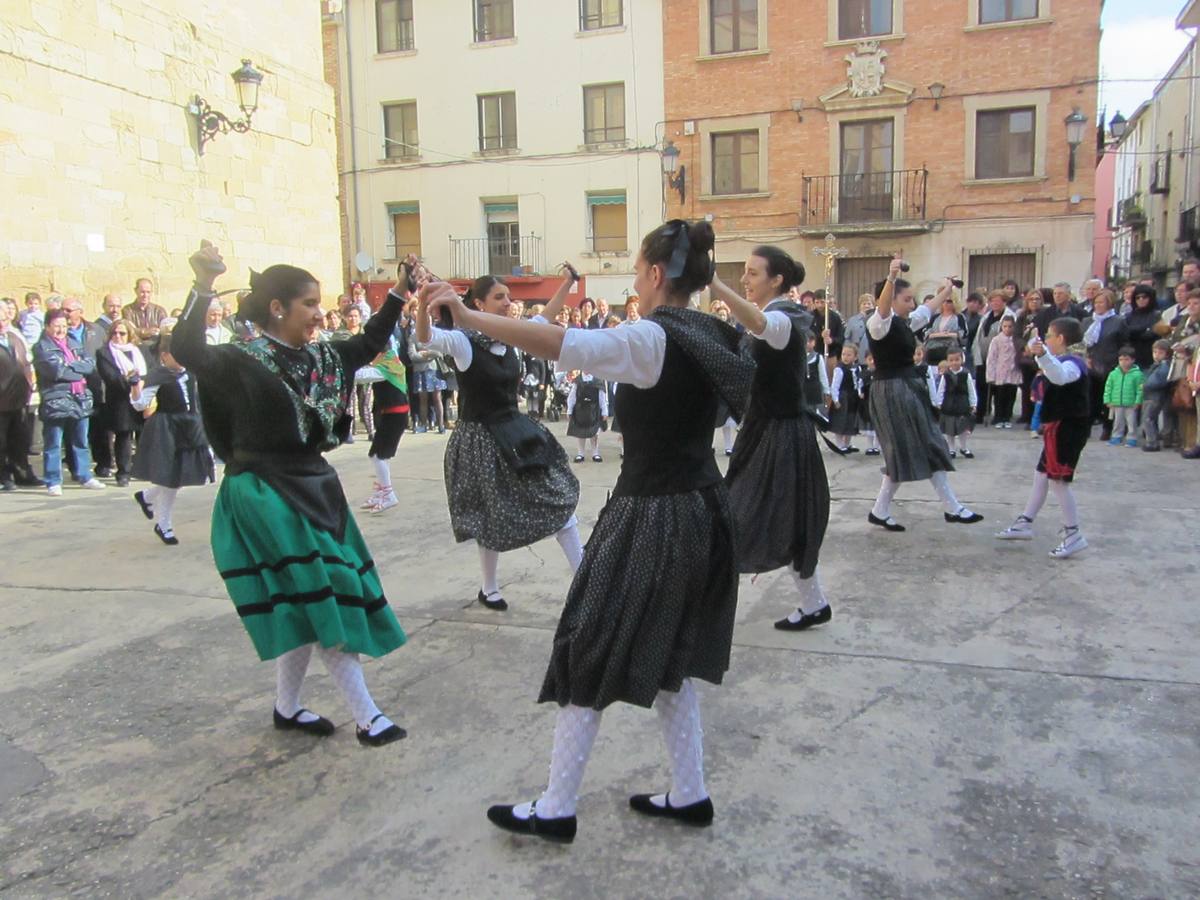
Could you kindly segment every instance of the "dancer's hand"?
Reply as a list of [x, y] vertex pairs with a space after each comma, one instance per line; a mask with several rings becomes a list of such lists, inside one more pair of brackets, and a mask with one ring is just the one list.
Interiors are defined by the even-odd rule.
[[894, 281], [899, 275], [903, 269], [904, 263], [901, 257], [897, 254], [889, 263], [889, 271], [888, 275], [889, 279]]
[[216, 278], [227, 270], [217, 247], [207, 240], [202, 240], [200, 249], [191, 255], [189, 263], [195, 275], [196, 286], [204, 290], [210, 290]]
[[448, 310], [456, 321], [466, 309], [461, 299], [450, 284], [446, 282], [428, 282], [419, 289], [418, 300], [420, 308], [426, 311], [430, 317], [436, 320], [441, 314], [442, 310]]

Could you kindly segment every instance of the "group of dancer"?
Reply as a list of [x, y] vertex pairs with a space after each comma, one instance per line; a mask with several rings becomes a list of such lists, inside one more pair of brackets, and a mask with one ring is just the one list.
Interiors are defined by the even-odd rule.
[[[525, 321], [508, 317], [509, 291], [501, 279], [481, 277], [463, 298], [418, 266], [406, 265], [384, 304], [358, 336], [334, 344], [315, 341], [322, 325], [317, 281], [306, 271], [278, 264], [255, 276], [238, 314], [259, 329], [255, 340], [212, 347], [203, 340], [204, 313], [225, 263], [207, 242], [190, 260], [197, 280], [172, 338], [171, 352], [199, 383], [198, 403], [213, 450], [227, 464], [211, 519], [214, 560], [260, 659], [276, 661], [275, 727], [327, 736], [333, 723], [301, 706], [302, 679], [315, 649], [352, 709], [360, 742], [377, 747], [406, 735], [376, 707], [365, 684], [358, 654], [381, 657], [406, 642], [325, 452], [345, 441], [355, 371], [385, 353], [403, 304], [415, 292], [417, 342], [452, 358], [461, 391], [460, 420], [445, 450], [445, 482], [454, 536], [478, 546], [482, 581], [476, 600], [493, 611], [508, 608], [497, 582], [498, 554], [555, 535], [573, 573], [538, 700], [557, 704], [548, 784], [536, 799], [490, 807], [487, 818], [505, 830], [565, 843], [575, 839], [577, 796], [605, 708], [618, 701], [657, 710], [672, 770], [669, 790], [630, 797], [634, 812], [703, 827], [715, 814], [705, 785], [700, 710], [693, 679], [719, 684], [729, 667], [739, 576], [787, 567], [795, 581], [798, 608], [775, 627], [798, 632], [831, 621], [833, 611], [821, 588], [817, 567], [830, 512], [829, 484], [816, 440], [818, 419], [806, 399], [811, 314], [786, 297], [804, 278], [804, 268], [776, 246], [757, 247], [747, 261], [740, 295], [717, 279], [711, 225], [672, 219], [643, 238], [634, 281], [643, 315], [619, 329], [564, 329], [552, 323], [572, 284], [569, 277], [541, 315]], [[879, 292], [879, 309], [868, 324], [877, 377], [869, 404], [880, 438], [885, 475], [870, 521], [891, 531], [902, 530], [890, 514], [890, 501], [903, 481], [930, 479], [946, 504], [946, 521], [969, 524], [982, 518], [957, 501], [944, 476], [953, 467], [913, 367], [912, 295], [896, 260]], [[585, 548], [581, 545], [575, 512], [580, 490], [564, 449], [543, 426], [517, 409], [522, 353], [619, 384], [613, 406], [625, 439], [621, 472]], [[712, 431], [720, 406], [742, 424], [723, 478], [711, 449]], [[746, 332], [689, 306], [690, 297], [709, 286]], [[1046, 478], [1061, 478], [1061, 458], [1046, 468]]]

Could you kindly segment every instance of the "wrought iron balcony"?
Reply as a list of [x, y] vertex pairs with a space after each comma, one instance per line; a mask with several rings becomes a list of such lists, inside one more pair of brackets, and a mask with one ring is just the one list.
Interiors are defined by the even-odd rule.
[[824, 230], [831, 226], [847, 226], [847, 230], [860, 231], [925, 230], [927, 226], [926, 203], [928, 170], [922, 169], [870, 173], [817, 176], [803, 176], [803, 192], [800, 229]]
[[1145, 226], [1147, 222], [1146, 214], [1141, 204], [1141, 194], [1137, 193], [1120, 201], [1118, 208], [1117, 224], [1123, 226], [1134, 228], [1140, 228]]
[[450, 255], [451, 271], [447, 277], [466, 279], [472, 279], [488, 274], [502, 276], [540, 273], [544, 267], [543, 238], [532, 234], [470, 238], [450, 238]]

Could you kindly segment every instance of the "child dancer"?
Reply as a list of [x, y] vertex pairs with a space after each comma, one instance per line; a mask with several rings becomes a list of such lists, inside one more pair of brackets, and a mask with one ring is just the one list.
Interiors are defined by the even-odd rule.
[[[871, 420], [870, 403], [871, 386], [875, 372], [875, 362], [873, 354], [868, 351], [865, 355], [865, 367], [860, 369], [862, 388], [861, 402], [859, 406], [859, 419], [858, 428], [867, 441], [865, 456], [876, 456], [880, 455], [876, 434]], [[874, 305], [874, 301], [872, 297], [872, 312]]]
[[950, 350], [947, 356], [947, 368], [940, 378], [936, 390], [934, 401], [940, 412], [940, 425], [949, 445], [951, 458], [956, 458], [955, 440], [963, 457], [973, 459], [974, 455], [968, 447], [968, 440], [972, 432], [972, 425], [977, 407], [977, 397], [974, 379], [964, 366], [964, 352], [956, 348]]
[[375, 470], [375, 489], [372, 495], [360, 507], [372, 513], [379, 513], [398, 505], [398, 499], [392, 484], [390, 462], [407, 427], [411, 410], [407, 390], [406, 368], [408, 364], [406, 339], [393, 336], [389, 338], [388, 347], [371, 365], [377, 376], [372, 382], [373, 421], [375, 430], [369, 450], [369, 457]]
[[1135, 365], [1135, 351], [1131, 346], [1120, 347], [1118, 355], [1118, 367], [1109, 373], [1105, 386], [1103, 402], [1113, 413], [1113, 429], [1109, 444], [1118, 447], [1126, 437], [1129, 447], [1137, 447], [1138, 419], [1144, 392], [1142, 371]]
[[817, 351], [817, 336], [810, 334], [806, 342], [807, 353], [806, 358], [807, 372], [804, 388], [804, 399], [807, 407], [825, 417], [830, 401], [830, 386], [827, 368], [822, 354]]
[[1015, 321], [1007, 317], [1001, 320], [1001, 333], [992, 340], [988, 349], [986, 370], [988, 383], [991, 387], [993, 399], [993, 426], [997, 429], [1012, 429], [1011, 419], [1018, 388], [1022, 382], [1022, 375], [1017, 362], [1017, 353], [1014, 335]]
[[145, 516], [154, 520], [154, 531], [163, 543], [172, 546], [180, 543], [173, 530], [172, 515], [179, 488], [190, 485], [202, 485], [215, 480], [214, 465], [196, 403], [197, 393], [196, 380], [178, 362], [170, 352], [172, 320], [164, 320], [159, 338], [159, 359], [143, 385], [134, 385], [130, 401], [134, 409], [145, 413], [147, 419], [142, 429], [131, 471], [132, 477], [150, 482], [151, 487], [134, 495]]
[[1045, 502], [1048, 492], [1053, 490], [1061, 508], [1063, 525], [1061, 542], [1048, 554], [1055, 559], [1066, 559], [1087, 548], [1088, 543], [1080, 531], [1077, 504], [1070, 486], [1081, 454], [1090, 435], [1090, 401], [1088, 372], [1083, 353], [1083, 328], [1077, 319], [1063, 316], [1050, 323], [1044, 343], [1035, 335], [1027, 346], [1047, 382], [1042, 412], [1044, 439], [1042, 452], [1037, 464], [1032, 491], [1025, 510], [1012, 524], [995, 536], [1001, 540], [1032, 540], [1033, 523]]
[[598, 449], [598, 435], [609, 413], [607, 395], [604, 383], [596, 381], [590, 373], [577, 373], [569, 393], [567, 402], [568, 422], [567, 435], [577, 439], [578, 451], [574, 461], [578, 463], [583, 462], [589, 442], [593, 461], [598, 463], [603, 461]]
[[842, 452], [849, 453], [858, 452], [858, 448], [851, 445], [851, 437], [859, 433], [859, 422], [863, 391], [861, 368], [857, 363], [858, 347], [851, 343], [844, 343], [840, 362], [834, 370], [830, 388], [831, 409], [829, 430], [833, 433], [837, 445]]

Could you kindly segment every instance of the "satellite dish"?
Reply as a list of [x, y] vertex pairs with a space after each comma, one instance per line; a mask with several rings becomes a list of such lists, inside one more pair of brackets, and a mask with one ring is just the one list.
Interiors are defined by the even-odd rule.
[[354, 263], [358, 271], [363, 272], [369, 272], [374, 266], [374, 259], [364, 250], [360, 250], [356, 255], [354, 259]]

